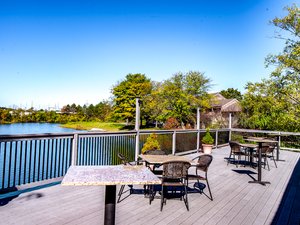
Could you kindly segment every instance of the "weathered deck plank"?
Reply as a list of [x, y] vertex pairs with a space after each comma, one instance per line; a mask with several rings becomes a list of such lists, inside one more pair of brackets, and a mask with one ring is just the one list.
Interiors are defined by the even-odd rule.
[[[263, 170], [263, 179], [272, 182], [265, 186], [257, 184], [248, 184], [252, 178], [246, 173], [251, 172], [250, 176], [257, 177], [256, 171], [247, 167], [237, 167], [230, 165], [223, 159], [229, 155], [229, 147], [221, 148], [213, 151], [214, 160], [209, 170], [209, 179], [214, 201], [210, 201], [204, 194], [190, 192], [189, 199], [190, 211], [187, 211], [183, 202], [176, 199], [169, 200], [160, 213], [160, 199], [155, 199], [150, 206], [148, 199], [143, 196], [142, 192], [143, 186], [133, 186], [140, 191], [131, 195], [117, 205], [116, 224], [170, 224], [174, 225], [181, 224], [271, 224], [276, 215], [279, 221], [286, 222], [284, 216], [278, 216], [277, 211], [287, 186], [291, 180], [290, 177], [293, 173], [293, 183], [299, 185], [299, 171], [295, 177], [293, 170], [299, 159], [299, 153], [287, 152], [282, 152], [280, 157], [286, 161], [280, 161], [277, 168], [270, 162], [271, 171]], [[102, 224], [104, 212], [104, 187], [64, 187], [60, 185], [56, 185], [27, 192], [21, 194], [4, 205], [0, 207], [0, 224], [75, 224]], [[293, 199], [297, 194], [291, 186], [283, 204], [289, 206], [282, 211], [295, 216], [287, 220], [294, 222], [300, 221], [295, 215], [300, 215], [299, 204]], [[190, 191], [193, 190], [193, 182], [190, 182]]]

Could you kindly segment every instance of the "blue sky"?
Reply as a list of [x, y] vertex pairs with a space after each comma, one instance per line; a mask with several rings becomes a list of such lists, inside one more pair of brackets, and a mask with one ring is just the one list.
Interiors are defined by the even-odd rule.
[[165, 0], [93, 1], [89, 0], [73, 1], [54, 0], [28, 1], [0, 0], [0, 65], [1, 85], [0, 106], [14, 106], [44, 108], [69, 104], [96, 104], [111, 97], [111, 87], [130, 73], [143, 73], [153, 81], [164, 81], [177, 72], [200, 71], [212, 80], [211, 93], [229, 88], [236, 88], [243, 93], [246, 82], [256, 82], [269, 77], [270, 69], [264, 68], [264, 59], [270, 53], [277, 53], [282, 50], [284, 42], [273, 38], [276, 29], [268, 22], [276, 16], [284, 16], [283, 7], [294, 2], [289, 0], [197, 0], [174, 1]]

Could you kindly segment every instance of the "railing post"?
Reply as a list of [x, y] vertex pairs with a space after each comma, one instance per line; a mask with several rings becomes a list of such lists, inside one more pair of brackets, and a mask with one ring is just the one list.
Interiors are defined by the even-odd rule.
[[216, 130], [215, 139], [215, 145], [217, 149], [218, 147], [218, 130]]
[[139, 160], [138, 159], [139, 151], [139, 136], [140, 136], [139, 132], [140, 124], [139, 125], [140, 119], [140, 113], [139, 98], [136, 98], [136, 110], [135, 125], [135, 129], [137, 133], [136, 132], [136, 137], [135, 154], [135, 161]]
[[231, 113], [229, 113], [229, 141], [231, 141], [231, 134], [232, 130], [231, 132], [232, 127], [232, 123], [231, 118], [232, 120], [231, 115]]
[[199, 152], [200, 148], [200, 109], [198, 106], [197, 111], [197, 152]]
[[72, 149], [72, 153], [71, 160], [72, 158], [71, 162], [71, 165], [76, 165], [77, 159], [78, 143], [78, 135], [76, 132], [73, 137]]
[[276, 160], [279, 161], [280, 148], [281, 144], [281, 132], [279, 132], [277, 140], [278, 141], [277, 145], [277, 149]]
[[175, 155], [176, 151], [176, 131], [174, 131], [172, 137], [172, 154]]
[[138, 159], [139, 151], [139, 144], [140, 134], [139, 133], [141, 132], [137, 131], [136, 135], [136, 139], [135, 152], [135, 161], [139, 160]]

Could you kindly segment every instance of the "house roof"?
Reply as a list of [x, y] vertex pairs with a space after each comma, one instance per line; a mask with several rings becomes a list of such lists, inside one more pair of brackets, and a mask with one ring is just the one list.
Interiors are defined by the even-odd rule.
[[219, 109], [221, 109], [221, 112], [238, 112], [242, 111], [242, 109], [240, 103], [237, 99], [227, 99], [224, 97], [219, 93], [214, 93], [214, 99], [212, 103], [211, 104], [212, 108]]

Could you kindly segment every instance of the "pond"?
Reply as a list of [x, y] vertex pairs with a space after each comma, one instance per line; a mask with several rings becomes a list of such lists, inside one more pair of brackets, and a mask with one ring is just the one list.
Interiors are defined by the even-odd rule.
[[78, 132], [78, 130], [60, 127], [60, 124], [46, 123], [15, 123], [11, 124], [0, 124], [0, 135], [5, 135], [24, 134], [32, 134], [51, 133], [55, 133], [74, 132]]

